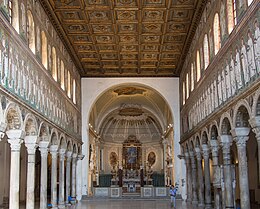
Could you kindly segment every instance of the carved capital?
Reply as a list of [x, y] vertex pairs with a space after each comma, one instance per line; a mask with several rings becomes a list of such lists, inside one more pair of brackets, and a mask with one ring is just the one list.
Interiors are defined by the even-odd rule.
[[58, 150], [58, 145], [51, 145], [50, 148], [50, 152], [52, 156], [52, 158], [57, 158]]
[[59, 151], [59, 157], [60, 161], [64, 161], [65, 160], [66, 150], [66, 149], [61, 148]]
[[49, 143], [48, 141], [40, 141], [39, 144], [39, 149], [41, 153], [42, 158], [43, 157], [48, 155], [48, 149], [49, 151], [48, 147]]
[[199, 147], [196, 147], [195, 150], [197, 160], [201, 160], [201, 151]]
[[230, 148], [232, 144], [232, 136], [230, 135], [221, 135], [219, 138], [221, 148], [222, 146], [223, 153], [227, 153], [226, 152], [230, 153]]
[[17, 138], [13, 139], [8, 139], [8, 143], [10, 144], [11, 150], [12, 151], [20, 151], [21, 143], [22, 145], [23, 141], [24, 140]]
[[211, 140], [209, 141], [211, 152], [212, 150], [212, 155], [215, 155], [213, 156], [218, 155], [219, 145], [218, 141], [216, 140]]
[[248, 141], [249, 137], [250, 136], [238, 136], [234, 138], [235, 141], [238, 148], [239, 148], [242, 147], [240, 148], [246, 147], [246, 142]]
[[207, 144], [203, 144], [202, 146], [202, 150], [204, 159], [207, 158], [209, 158], [210, 152], [210, 150]]

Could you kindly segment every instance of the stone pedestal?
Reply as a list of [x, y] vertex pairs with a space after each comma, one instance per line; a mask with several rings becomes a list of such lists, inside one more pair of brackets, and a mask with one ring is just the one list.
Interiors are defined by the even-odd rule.
[[50, 151], [52, 159], [51, 182], [51, 200], [52, 208], [58, 209], [57, 208], [57, 157], [58, 149], [58, 145], [51, 145], [50, 147]]
[[192, 203], [193, 205], [197, 205], [198, 203], [197, 188], [198, 187], [197, 180], [197, 168], [194, 156], [194, 153], [191, 151], [189, 152], [190, 156], [191, 164], [192, 172], [193, 176], [192, 174]]
[[197, 206], [202, 207], [204, 206], [204, 186], [203, 177], [202, 166], [201, 151], [199, 147], [196, 147], [195, 149], [197, 161], [197, 168], [198, 176], [197, 176], [198, 178], [199, 190], [198, 194], [199, 198], [199, 205]]
[[240, 195], [240, 201], [241, 209], [246, 209], [250, 208], [250, 200], [249, 191], [248, 172], [247, 158], [246, 151], [246, 142], [248, 141], [250, 129], [245, 127], [246, 128], [236, 128], [232, 130], [232, 136], [233, 136], [237, 146], [238, 155], [239, 175]]
[[39, 148], [41, 155], [41, 180], [40, 197], [40, 209], [47, 209], [47, 183], [48, 167], [47, 163], [48, 155], [48, 148], [49, 142], [47, 141], [40, 141], [39, 144]]
[[19, 209], [19, 201], [20, 175], [20, 151], [21, 145], [23, 141], [24, 136], [24, 132], [21, 130], [8, 130], [6, 133], [8, 137], [8, 141], [10, 145], [11, 149], [11, 156], [10, 175], [10, 186], [9, 205], [9, 209]]
[[27, 185], [26, 204], [26, 209], [34, 209], [35, 207], [35, 203], [34, 199], [35, 195], [34, 193], [35, 183], [35, 153], [37, 146], [38, 148], [37, 141], [38, 137], [36, 136], [26, 136], [25, 139], [25, 145], [27, 148], [28, 157], [27, 168]]
[[230, 148], [232, 144], [232, 136], [230, 135], [221, 135], [220, 138], [220, 142], [221, 140], [220, 146], [222, 146], [223, 156], [223, 169], [225, 185], [225, 204], [226, 208], [234, 208], [234, 198], [232, 186], [232, 180], [231, 165], [230, 152]]
[[71, 196], [71, 177], [70, 179], [71, 173], [71, 164], [72, 152], [70, 151], [69, 150], [66, 154], [67, 159], [66, 162], [66, 200], [65, 202], [67, 206], [69, 204], [68, 197]]
[[204, 167], [205, 185], [205, 207], [206, 209], [210, 209], [212, 208], [211, 195], [211, 189], [210, 172], [209, 157], [210, 151], [208, 147], [208, 145], [204, 144], [202, 146], [204, 162]]
[[65, 172], [64, 163], [65, 159], [66, 149], [60, 149], [59, 152], [59, 162], [60, 160], [59, 169], [59, 208], [65, 208], [65, 203], [64, 198], [65, 192], [64, 188], [65, 182], [64, 183]]

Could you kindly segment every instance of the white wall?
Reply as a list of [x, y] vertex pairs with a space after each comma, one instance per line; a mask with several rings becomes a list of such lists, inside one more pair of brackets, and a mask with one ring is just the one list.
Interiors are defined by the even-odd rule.
[[151, 88], [155, 90], [161, 94], [168, 104], [171, 110], [173, 115], [174, 125], [174, 136], [175, 144], [174, 142], [175, 173], [175, 178], [178, 183], [180, 178], [181, 172], [181, 161], [177, 157], [180, 153], [180, 148], [179, 144], [180, 136], [180, 118], [179, 95], [179, 78], [82, 78], [81, 86], [82, 88], [82, 140], [84, 143], [82, 148], [82, 152], [85, 157], [82, 163], [82, 195], [87, 195], [88, 175], [88, 122], [89, 116], [92, 107], [99, 96], [108, 89], [114, 86], [122, 84], [135, 84], [146, 85]]

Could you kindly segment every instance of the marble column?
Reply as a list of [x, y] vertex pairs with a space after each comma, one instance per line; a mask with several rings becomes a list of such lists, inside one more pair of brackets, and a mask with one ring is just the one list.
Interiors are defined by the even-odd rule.
[[66, 156], [67, 157], [66, 164], [66, 205], [70, 204], [69, 203], [68, 197], [71, 196], [71, 177], [70, 179], [71, 175], [71, 163], [72, 153], [71, 151], [67, 151]]
[[20, 176], [20, 151], [21, 145], [23, 141], [24, 135], [24, 131], [20, 130], [9, 130], [6, 132], [11, 149], [11, 156], [10, 175], [10, 186], [9, 205], [9, 209], [19, 209], [19, 202]]
[[65, 184], [65, 180], [64, 182], [65, 178], [64, 179], [65, 175], [65, 170], [64, 163], [65, 159], [66, 149], [60, 149], [59, 152], [59, 200], [58, 205], [59, 203], [59, 208], [65, 208], [65, 200], [64, 202], [65, 190], [64, 188]]
[[39, 144], [39, 148], [41, 155], [41, 180], [40, 197], [40, 209], [47, 209], [47, 188], [48, 170], [48, 148], [49, 142], [47, 141], [40, 141]]
[[38, 136], [25, 136], [25, 145], [27, 149], [28, 156], [27, 167], [27, 185], [26, 204], [26, 209], [34, 209], [35, 205], [34, 197], [35, 197], [34, 191], [35, 187], [35, 154], [36, 148], [39, 146], [35, 143], [37, 143]]
[[162, 138], [163, 152], [163, 165], [164, 175], [165, 185], [168, 185], [168, 180], [167, 165], [166, 161], [167, 153], [167, 138], [166, 140], [163, 136]]
[[230, 148], [232, 144], [232, 136], [230, 135], [221, 135], [220, 138], [220, 146], [222, 147], [223, 155], [223, 172], [224, 178], [225, 196], [225, 204], [226, 208], [234, 208], [234, 198], [232, 184], [232, 180], [231, 163]]
[[199, 147], [196, 147], [195, 150], [197, 162], [197, 170], [198, 168], [197, 172], [198, 176], [197, 175], [199, 187], [198, 194], [199, 198], [199, 202], [198, 206], [201, 207], [205, 206], [204, 205], [204, 186], [203, 175], [202, 166], [201, 151]]
[[241, 209], [246, 209], [250, 208], [250, 202], [249, 189], [248, 170], [247, 160], [246, 145], [247, 140], [248, 142], [249, 136], [250, 128], [244, 127], [240, 127], [242, 128], [236, 128], [231, 131], [233, 138], [234, 136], [234, 141], [236, 142], [238, 154], [239, 177], [240, 193], [240, 201]]
[[219, 158], [219, 154], [218, 149], [219, 151], [219, 145], [217, 140], [215, 139], [213, 139], [209, 141], [212, 154], [212, 160], [213, 174], [213, 178], [214, 196], [214, 209], [220, 209], [221, 207], [221, 188], [220, 173], [220, 169], [218, 160]]
[[72, 186], [71, 191], [72, 195], [71, 193], [72, 198], [76, 199], [76, 169], [77, 159], [77, 155], [78, 154], [74, 153], [72, 155]]
[[204, 162], [204, 168], [205, 186], [205, 207], [206, 209], [210, 209], [212, 208], [211, 195], [211, 188], [210, 171], [210, 167], [209, 160], [210, 150], [207, 144], [203, 144], [202, 147]]
[[191, 162], [192, 174], [193, 174], [192, 177], [192, 203], [193, 205], [197, 205], [198, 203], [197, 188], [198, 187], [197, 180], [197, 168], [195, 159], [194, 154], [194, 152], [192, 151], [189, 152]]
[[[255, 117], [249, 120], [250, 126], [251, 124], [252, 129], [255, 134], [256, 140], [257, 140], [258, 148], [258, 156], [259, 162], [257, 163], [259, 163], [258, 167], [259, 171], [258, 173], [260, 173], [260, 116], [255, 116]], [[259, 174], [259, 178], [258, 182], [260, 182], [260, 176]]]
[[58, 209], [57, 208], [57, 159], [58, 149], [58, 145], [51, 145], [50, 147], [50, 151], [52, 159], [51, 176], [51, 200], [52, 208]]
[[188, 152], [187, 151], [184, 155], [185, 159], [186, 169], [186, 179], [187, 195], [187, 200], [185, 201], [190, 202], [191, 202], [192, 198], [192, 171], [190, 161], [190, 157]]

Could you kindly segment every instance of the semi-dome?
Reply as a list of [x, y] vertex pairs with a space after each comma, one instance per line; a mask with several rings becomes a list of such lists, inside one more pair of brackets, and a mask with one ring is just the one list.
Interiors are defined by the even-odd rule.
[[109, 114], [108, 115], [102, 124], [100, 132], [102, 140], [106, 141], [117, 142], [122, 142], [126, 140], [130, 136], [135, 136], [142, 143], [153, 142], [157, 141], [158, 142], [161, 138], [162, 133], [162, 129], [159, 124], [159, 123], [154, 115], [139, 104], [121, 104], [120, 108], [117, 109]]

